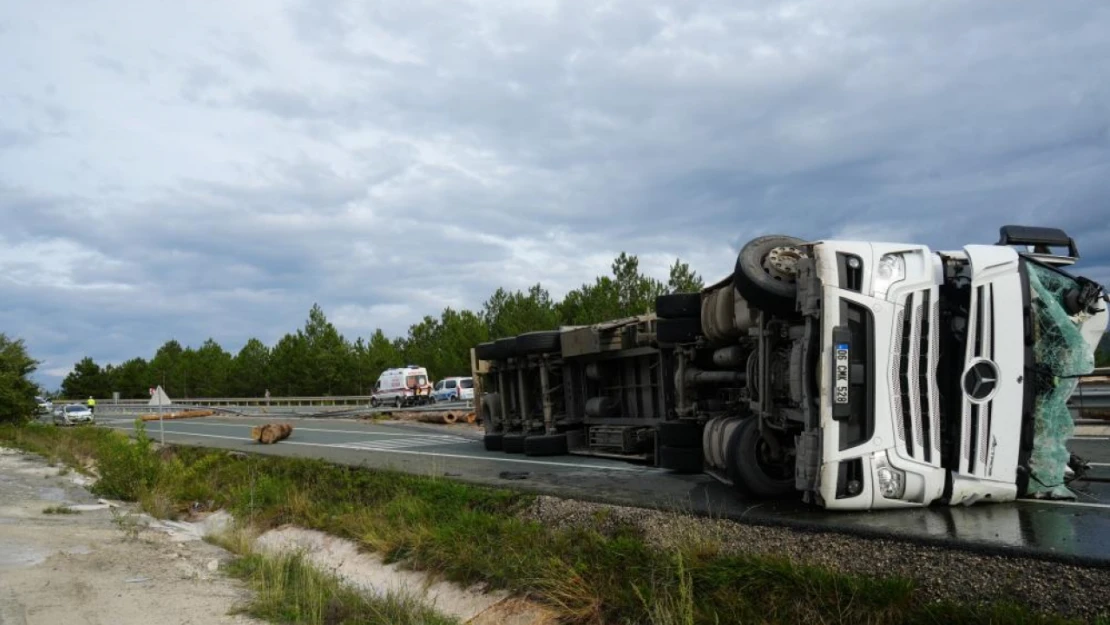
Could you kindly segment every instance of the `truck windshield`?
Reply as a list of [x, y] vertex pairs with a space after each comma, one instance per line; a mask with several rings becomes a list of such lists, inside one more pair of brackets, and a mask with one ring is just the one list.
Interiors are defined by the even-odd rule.
[[1036, 390], [1034, 447], [1029, 462], [1033, 478], [1029, 485], [1029, 492], [1065, 497], [1071, 493], [1062, 483], [1070, 455], [1065, 444], [1073, 433], [1074, 425], [1067, 403], [1078, 382], [1075, 376], [1089, 374], [1094, 365], [1092, 351], [1084, 339], [1080, 324], [1068, 314], [1065, 301], [1068, 293], [1079, 286], [1076, 280], [1064, 273], [1034, 262], [1023, 260], [1027, 268], [1033, 319], [1033, 347], [1036, 373], [1030, 376]]

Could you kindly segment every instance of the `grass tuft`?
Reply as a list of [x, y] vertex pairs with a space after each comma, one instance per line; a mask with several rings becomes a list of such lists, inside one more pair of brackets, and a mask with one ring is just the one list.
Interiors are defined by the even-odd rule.
[[252, 553], [235, 560], [229, 567], [230, 574], [247, 582], [258, 594], [240, 611], [254, 617], [280, 623], [295, 623], [309, 625], [377, 625], [383, 623], [402, 625], [449, 625], [459, 623], [426, 607], [414, 598], [393, 594], [381, 597], [366, 594], [344, 583], [335, 575], [318, 570], [307, 563], [301, 555], [268, 556]]
[[52, 506], [46, 508], [41, 512], [44, 514], [55, 514], [69, 515], [80, 514], [80, 510], [75, 510], [65, 506]]

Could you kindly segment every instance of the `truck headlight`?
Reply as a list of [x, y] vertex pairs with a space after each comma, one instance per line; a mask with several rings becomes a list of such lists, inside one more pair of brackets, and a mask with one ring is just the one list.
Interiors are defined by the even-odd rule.
[[906, 487], [906, 473], [889, 465], [886, 451], [873, 453], [872, 460], [876, 468], [876, 486], [885, 499], [900, 499], [904, 496]]
[[906, 276], [906, 263], [902, 254], [884, 254], [876, 267], [873, 282], [873, 289], [874, 297], [885, 300], [890, 287], [904, 280]]

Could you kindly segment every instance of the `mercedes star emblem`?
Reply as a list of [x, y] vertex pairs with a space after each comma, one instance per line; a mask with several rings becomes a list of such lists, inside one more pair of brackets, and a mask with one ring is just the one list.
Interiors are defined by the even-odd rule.
[[998, 385], [999, 375], [997, 365], [989, 360], [982, 359], [974, 362], [967, 370], [964, 375], [963, 385], [965, 394], [974, 402], [983, 402], [992, 396]]

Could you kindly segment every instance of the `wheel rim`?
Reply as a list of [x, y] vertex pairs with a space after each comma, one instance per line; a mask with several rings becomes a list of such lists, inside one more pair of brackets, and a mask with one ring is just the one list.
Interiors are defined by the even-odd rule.
[[793, 246], [780, 246], [772, 249], [764, 258], [761, 264], [764, 272], [776, 280], [792, 283], [796, 281], [798, 261], [806, 256], [801, 250]]

